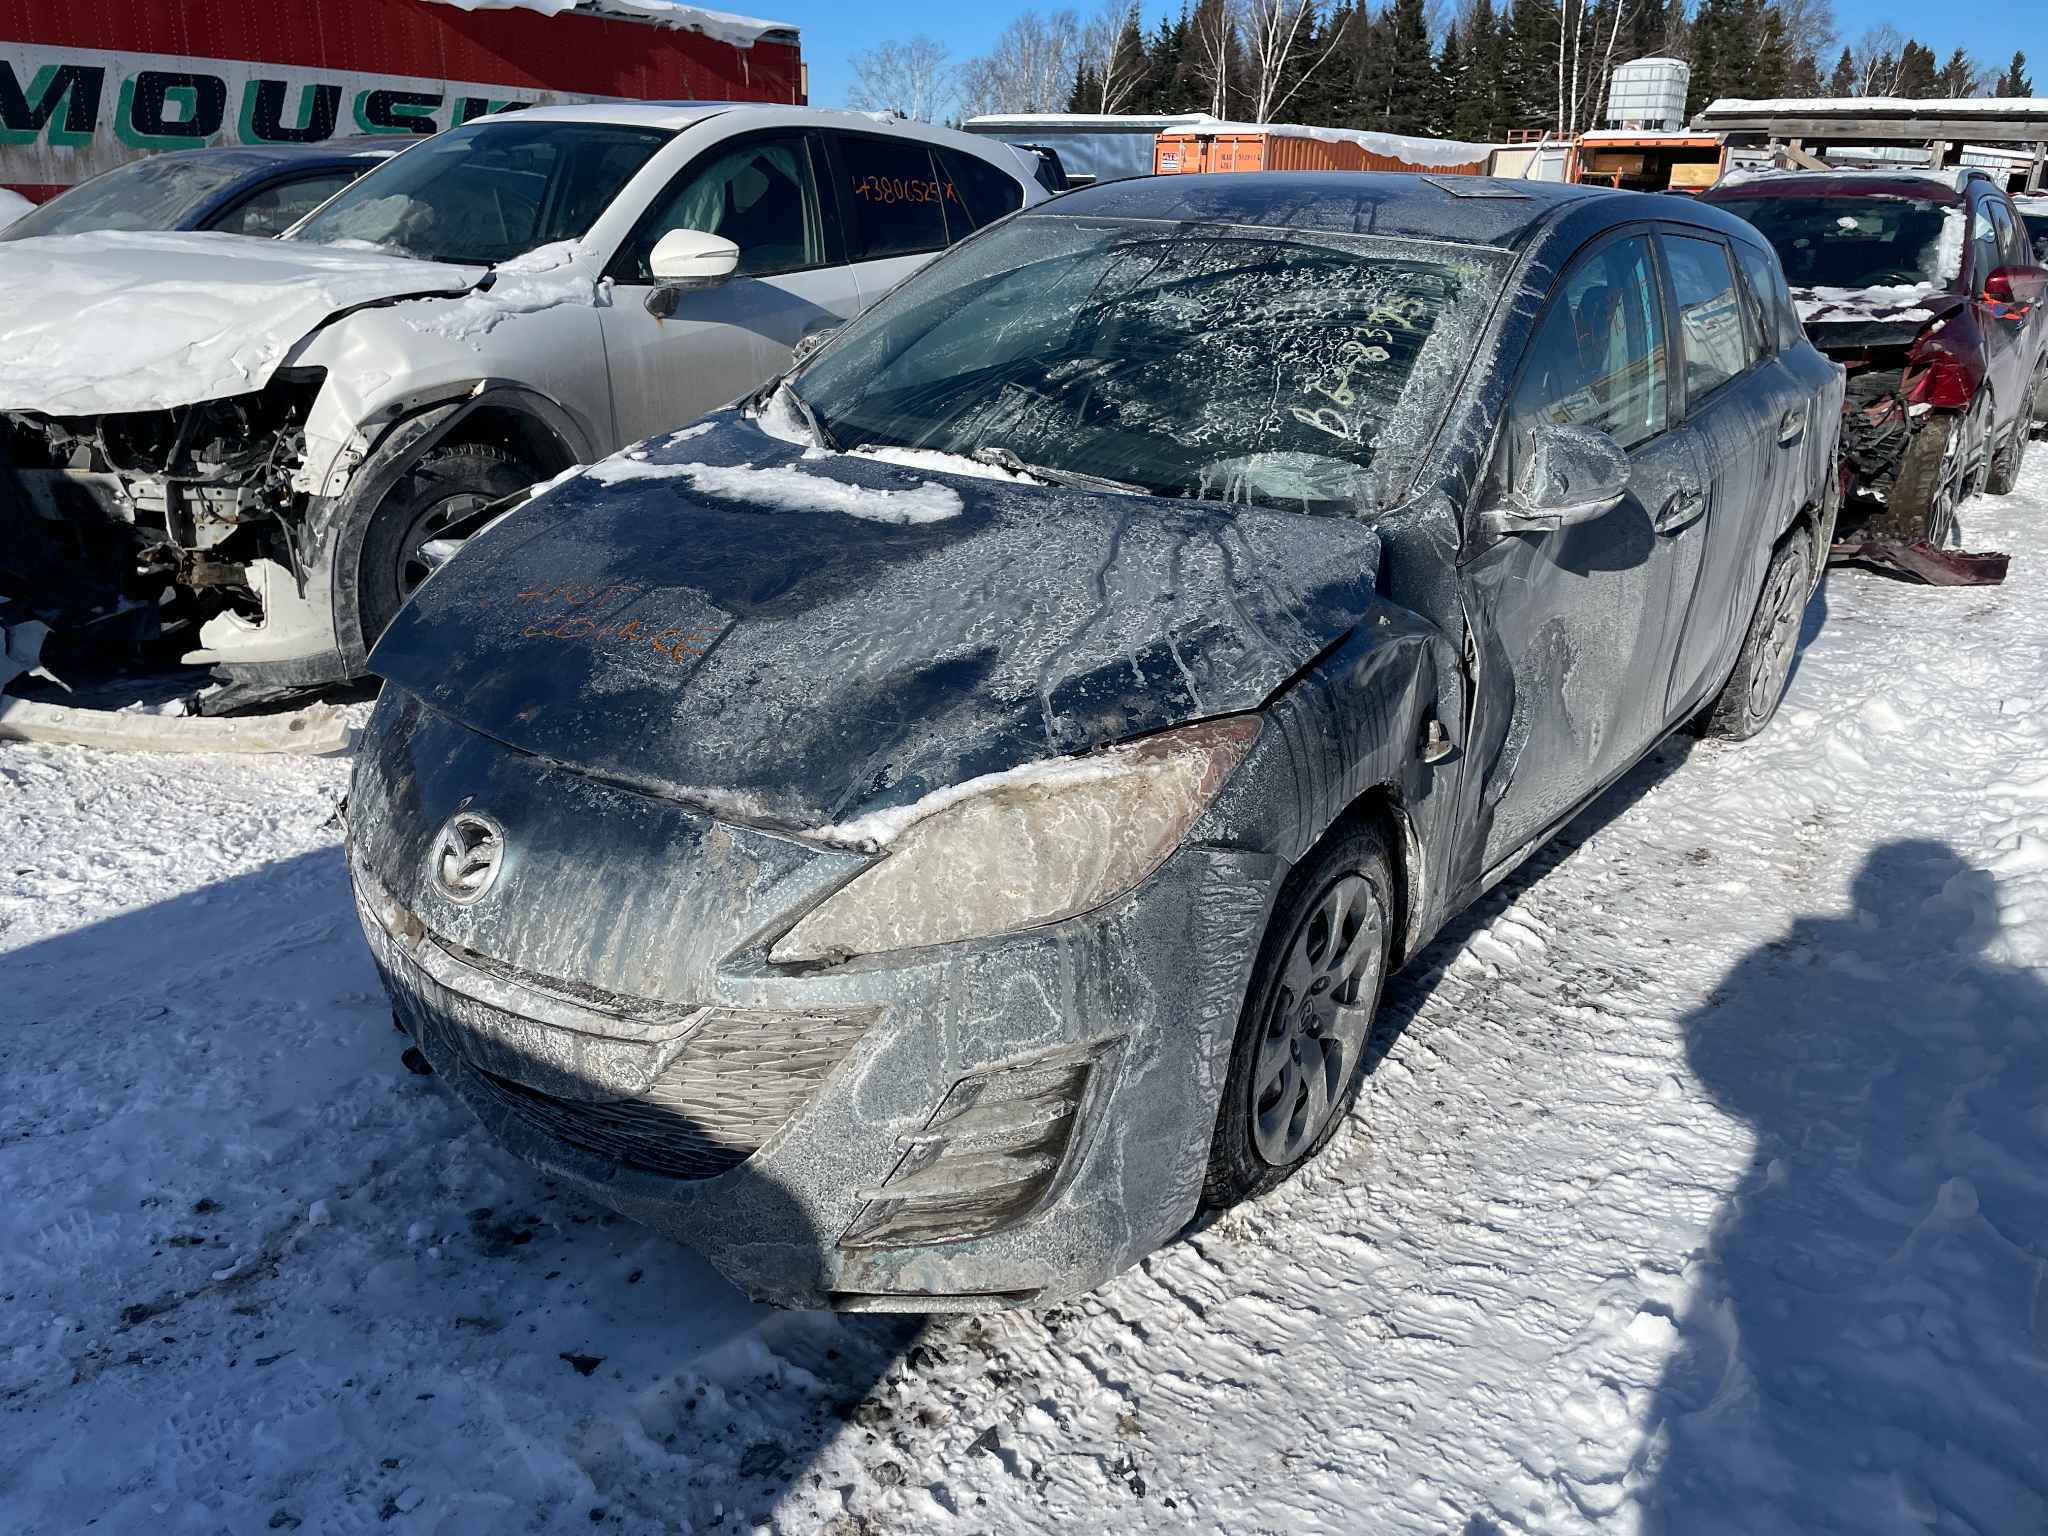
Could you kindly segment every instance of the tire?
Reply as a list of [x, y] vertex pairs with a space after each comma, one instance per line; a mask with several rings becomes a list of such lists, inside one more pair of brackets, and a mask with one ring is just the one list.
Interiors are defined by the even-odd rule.
[[2015, 489], [2023, 467], [2031, 438], [2031, 421], [2023, 414], [2016, 419], [2003, 447], [1993, 454], [1985, 476], [1983, 489], [1988, 495], [2005, 496]]
[[1795, 533], [1778, 548], [1768, 565], [1760, 595], [1733, 670], [1725, 686], [1701, 718], [1701, 735], [1731, 741], [1747, 740], [1758, 734], [1775, 714], [1782, 699], [1796, 652], [1801, 624], [1811, 589], [1811, 554], [1805, 536]]
[[1989, 395], [1981, 390], [1965, 412], [1934, 415], [1912, 434], [1884, 508], [1867, 525], [1879, 537], [1910, 543], [1921, 539], [1939, 548], [1955, 526], [1956, 511], [1982, 480], [1980, 465], [1987, 452]]
[[524, 488], [540, 477], [527, 465], [499, 448], [479, 443], [433, 448], [408, 470], [372, 515], [359, 559], [357, 598], [365, 646], [372, 646], [428, 572], [419, 547], [455, 519]]
[[1362, 1085], [1367, 1050], [1392, 954], [1397, 908], [1391, 858], [1378, 827], [1348, 819], [1340, 823], [1294, 868], [1283, 885], [1254, 967], [1219, 1105], [1203, 1196], [1203, 1205], [1218, 1210], [1273, 1189], [1318, 1154], [1345, 1119]]

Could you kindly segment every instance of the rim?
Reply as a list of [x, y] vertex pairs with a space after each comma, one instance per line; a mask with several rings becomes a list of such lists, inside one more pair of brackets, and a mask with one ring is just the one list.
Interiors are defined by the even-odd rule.
[[1751, 677], [1747, 703], [1752, 720], [1766, 716], [1783, 690], [1797, 649], [1797, 641], [1804, 608], [1801, 591], [1803, 570], [1798, 560], [1783, 561], [1765, 594], [1762, 608], [1769, 626], [1763, 640], [1758, 665]]
[[1926, 541], [1935, 547], [1943, 547], [1955, 525], [1958, 508], [1970, 493], [1973, 474], [1981, 460], [1988, 470], [1990, 453], [1989, 435], [1983, 424], [1985, 398], [1981, 392], [1955, 430], [1950, 432], [1944, 446], [1938, 488], [1929, 508]]
[[1267, 1011], [1251, 1081], [1251, 1134], [1256, 1152], [1269, 1166], [1287, 1166], [1307, 1153], [1330, 1121], [1367, 1040], [1383, 962], [1386, 915], [1378, 894], [1362, 875], [1348, 872], [1336, 878], [1298, 924], [1288, 946], [1285, 967]]
[[422, 547], [438, 536], [452, 524], [489, 504], [493, 497], [479, 492], [457, 492], [429, 505], [418, 513], [399, 544], [395, 575], [397, 590], [401, 603], [410, 596], [434, 569], [422, 553]]

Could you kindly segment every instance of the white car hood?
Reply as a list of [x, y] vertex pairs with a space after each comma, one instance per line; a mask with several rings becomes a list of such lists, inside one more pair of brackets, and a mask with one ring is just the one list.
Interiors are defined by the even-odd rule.
[[408, 297], [465, 293], [486, 269], [412, 260], [379, 252], [209, 233], [104, 232], [18, 241], [0, 253], [0, 409], [78, 415], [157, 409], [260, 390], [294, 347], [330, 317], [358, 306]]

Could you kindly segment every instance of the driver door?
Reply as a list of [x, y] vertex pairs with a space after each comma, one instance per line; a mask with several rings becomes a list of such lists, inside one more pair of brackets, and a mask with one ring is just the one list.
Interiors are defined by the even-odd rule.
[[1613, 234], [1579, 256], [1558, 283], [1521, 365], [1490, 483], [1473, 510], [1501, 504], [1521, 473], [1535, 427], [1547, 422], [1596, 428], [1610, 435], [1631, 460], [1631, 486], [1621, 502], [1597, 518], [1550, 530], [1499, 534], [1469, 531], [1461, 579], [1479, 660], [1473, 760], [1479, 772], [1485, 869], [1495, 871], [1635, 759], [1660, 727], [1671, 657], [1664, 648], [1665, 540], [1656, 525], [1703, 511], [1705, 476], [1691, 436], [1673, 422], [1671, 352], [1654, 244], [1648, 229]]
[[[786, 364], [792, 347], [810, 331], [838, 325], [859, 310], [859, 291], [827, 204], [821, 201], [813, 135], [798, 131], [751, 134], [726, 140], [693, 160], [654, 200], [607, 270], [614, 283], [612, 304], [602, 311], [606, 352], [612, 378], [617, 444], [629, 443], [677, 427], [746, 393]], [[679, 291], [667, 315], [650, 314], [646, 303], [655, 286], [649, 262], [660, 236], [682, 227], [731, 238], [740, 248], [739, 264], [729, 279]]]

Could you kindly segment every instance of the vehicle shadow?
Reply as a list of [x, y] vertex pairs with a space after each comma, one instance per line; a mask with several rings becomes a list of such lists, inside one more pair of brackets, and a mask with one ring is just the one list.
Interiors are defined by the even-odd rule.
[[[874, 1440], [890, 1416], [873, 1389], [923, 1334], [923, 1319], [778, 1312], [745, 1299], [699, 1256], [585, 1199], [500, 1150], [437, 1078], [409, 1073], [358, 924], [339, 850], [331, 846], [0, 954], [0, 991], [11, 1026], [0, 1030], [0, 1259], [0, 1392], [12, 1424], [0, 1469], [19, 1528], [146, 1527], [171, 1493], [208, 1505], [221, 1528], [363, 1528], [417, 1509], [415, 1528], [454, 1532], [602, 1520], [635, 1530], [808, 1525], [823, 1455], [842, 1435]], [[825, 1243], [785, 1188], [742, 1167], [742, 1198], [789, 1242]], [[108, 1444], [141, 1447], [136, 1475], [103, 1476]]]
[[1806, 916], [1740, 961], [1684, 1025], [1689, 1065], [1717, 1106], [1747, 1123], [1756, 1141], [1751, 1163], [1687, 1268], [1691, 1299], [1677, 1324], [1678, 1347], [1642, 1420], [1646, 1436], [1633, 1474], [1649, 1529], [1666, 1533], [2048, 1529], [2048, 1261], [2040, 1244], [2048, 1219], [2048, 994], [2038, 973], [2001, 964], [1984, 952], [2000, 930], [1996, 881], [1937, 840], [1906, 839], [1875, 848], [1856, 878], [1851, 912]]

